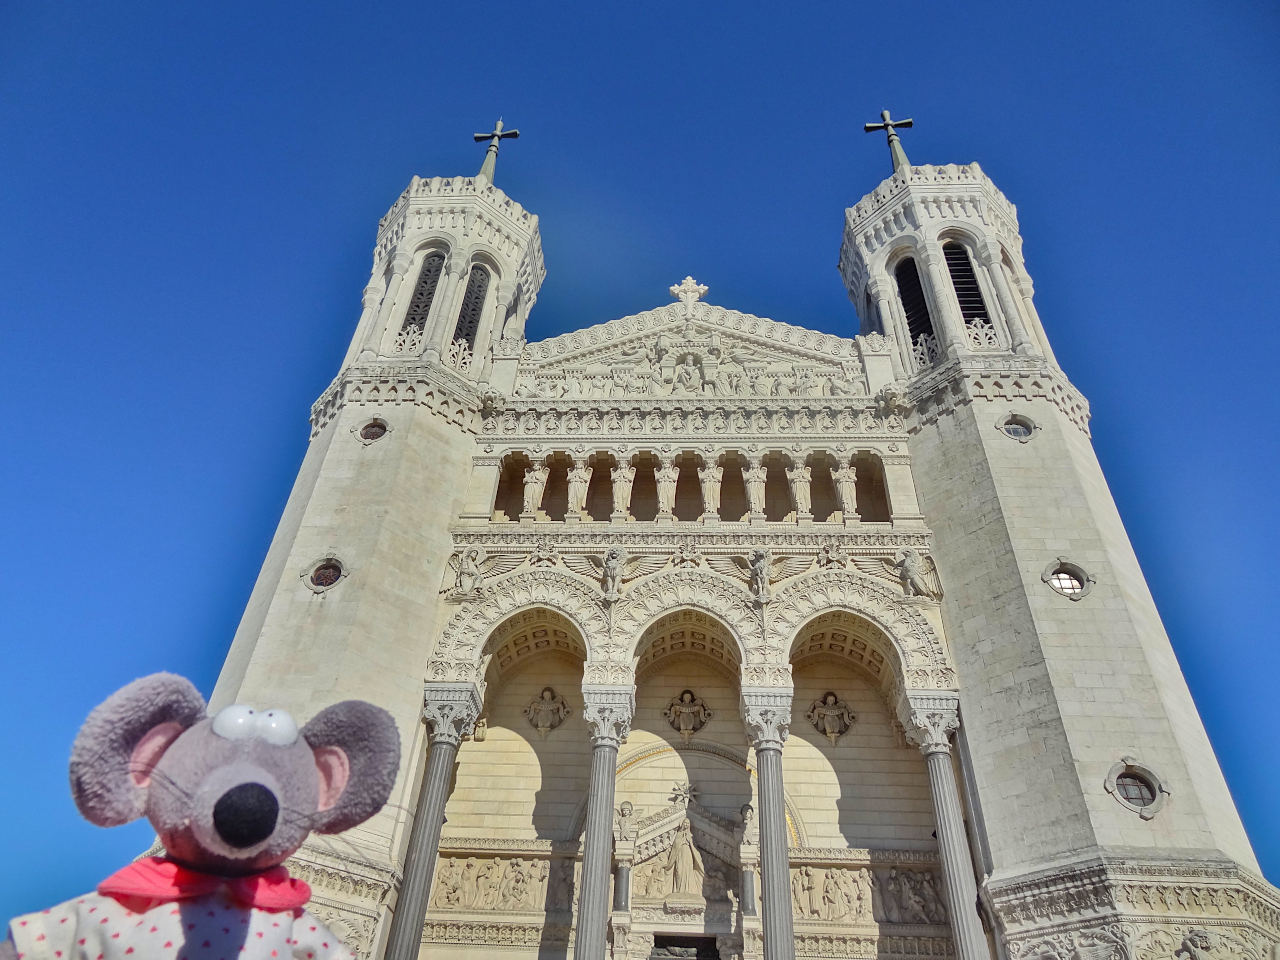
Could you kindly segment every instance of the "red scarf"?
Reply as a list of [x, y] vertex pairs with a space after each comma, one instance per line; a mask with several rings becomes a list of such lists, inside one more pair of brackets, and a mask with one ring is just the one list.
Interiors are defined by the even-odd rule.
[[165, 903], [205, 896], [224, 889], [233, 900], [245, 906], [272, 912], [280, 912], [302, 907], [310, 899], [311, 891], [307, 882], [291, 878], [285, 866], [277, 866], [256, 874], [240, 877], [226, 877], [193, 870], [161, 857], [147, 857], [132, 863], [101, 882], [97, 889], [99, 893], [116, 899], [135, 898]]

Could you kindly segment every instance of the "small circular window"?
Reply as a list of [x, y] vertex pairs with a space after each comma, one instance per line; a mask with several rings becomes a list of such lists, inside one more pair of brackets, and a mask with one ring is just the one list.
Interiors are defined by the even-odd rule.
[[367, 423], [360, 429], [360, 438], [367, 441], [374, 441], [383, 437], [387, 432], [386, 424], [381, 421], [375, 420]]
[[314, 561], [301, 571], [300, 576], [304, 584], [315, 593], [323, 593], [335, 585], [341, 580], [346, 577], [348, 572], [343, 563], [332, 555]]
[[1019, 414], [1011, 414], [996, 422], [997, 429], [1006, 436], [1024, 443], [1030, 440], [1038, 427], [1031, 419]]
[[1057, 593], [1074, 601], [1080, 600], [1089, 593], [1096, 580], [1078, 565], [1060, 557], [1053, 563], [1047, 566], [1042, 575], [1042, 581]]
[[1161, 810], [1171, 793], [1156, 773], [1133, 757], [1125, 756], [1109, 770], [1104, 787], [1123, 807], [1139, 815], [1143, 820], [1150, 820]]
[[1120, 797], [1134, 806], [1141, 807], [1147, 807], [1154, 803], [1156, 798], [1156, 790], [1148, 781], [1136, 773], [1126, 772], [1116, 778], [1116, 792]]

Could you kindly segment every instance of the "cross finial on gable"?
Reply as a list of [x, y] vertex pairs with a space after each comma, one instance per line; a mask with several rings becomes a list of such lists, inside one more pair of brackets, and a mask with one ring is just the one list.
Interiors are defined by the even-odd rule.
[[486, 133], [477, 133], [472, 135], [475, 142], [489, 141], [484, 161], [477, 177], [484, 178], [493, 184], [496, 165], [496, 159], [500, 142], [504, 139], [519, 138], [519, 130], [506, 130], [500, 117], [493, 131]]
[[895, 121], [891, 117], [890, 111], [886, 109], [881, 112], [882, 123], [864, 123], [864, 132], [872, 132], [880, 130], [886, 131], [895, 173], [910, 174], [910, 165], [896, 130], [900, 128], [909, 128], [913, 126], [913, 119]]
[[684, 305], [684, 315], [688, 318], [691, 314], [692, 304], [706, 294], [708, 287], [697, 283], [691, 276], [686, 276], [682, 282], [669, 288], [672, 296], [680, 300]]

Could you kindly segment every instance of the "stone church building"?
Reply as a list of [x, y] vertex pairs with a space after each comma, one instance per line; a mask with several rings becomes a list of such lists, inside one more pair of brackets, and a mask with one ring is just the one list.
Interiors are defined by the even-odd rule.
[[357, 696], [384, 705], [398, 720], [405, 756], [393, 800], [378, 817], [338, 838], [313, 837], [291, 866], [314, 887], [313, 907], [365, 958], [816, 958], [1007, 960], [1272, 960], [1280, 934], [1280, 898], [1261, 873], [1090, 444], [1088, 405], [1055, 361], [1048, 334], [1068, 320], [1038, 316], [1014, 208], [977, 164], [911, 165], [885, 113], [895, 172], [845, 212], [838, 268], [861, 325], [837, 337], [714, 303], [714, 292], [690, 277], [655, 292], [653, 309], [541, 340], [532, 314], [545, 273], [538, 218], [494, 184], [499, 124], [478, 176], [414, 178], [380, 222], [363, 308], [340, 372], [312, 408], [310, 446], [219, 680], [214, 702], [284, 707], [305, 719], [330, 702]]

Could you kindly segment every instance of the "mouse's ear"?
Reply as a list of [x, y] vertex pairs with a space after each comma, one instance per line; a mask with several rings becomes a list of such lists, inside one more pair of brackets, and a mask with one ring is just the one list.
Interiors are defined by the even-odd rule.
[[301, 735], [313, 749], [321, 781], [321, 808], [313, 818], [313, 830], [324, 833], [336, 833], [354, 826], [374, 815], [386, 802], [394, 784], [400, 758], [400, 739], [394, 720], [386, 710], [364, 701], [353, 700], [339, 703], [325, 709], [302, 728]]
[[71, 788], [76, 805], [85, 818], [99, 826], [112, 826], [130, 822], [143, 814], [152, 770], [170, 744], [186, 729], [205, 717], [205, 700], [188, 680], [172, 674], [159, 673], [134, 681], [118, 691], [93, 710], [82, 727], [74, 743], [70, 765]]

